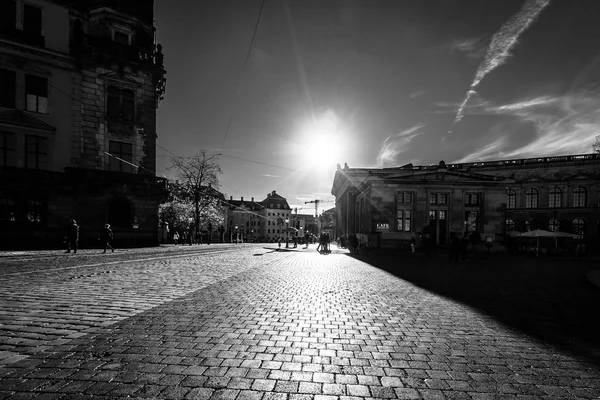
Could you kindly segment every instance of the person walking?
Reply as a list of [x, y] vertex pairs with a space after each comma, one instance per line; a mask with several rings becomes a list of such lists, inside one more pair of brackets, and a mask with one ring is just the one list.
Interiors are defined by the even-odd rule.
[[71, 219], [67, 228], [67, 251], [64, 253], [70, 253], [73, 247], [73, 253], [77, 253], [78, 245], [79, 231], [79, 227], [74, 219]]
[[459, 255], [461, 251], [461, 241], [459, 237], [453, 232], [451, 232], [450, 235], [450, 249], [449, 260], [451, 261], [458, 262], [459, 260]]
[[104, 244], [104, 249], [103, 253], [106, 253], [108, 247], [109, 248], [110, 248], [113, 253], [114, 251], [114, 247], [112, 247], [111, 243], [114, 237], [112, 229], [110, 228], [110, 224], [106, 223], [102, 231], [102, 241]]
[[465, 232], [461, 239], [461, 249], [462, 261], [464, 262], [471, 261], [468, 257], [468, 253], [469, 237], [469, 233]]

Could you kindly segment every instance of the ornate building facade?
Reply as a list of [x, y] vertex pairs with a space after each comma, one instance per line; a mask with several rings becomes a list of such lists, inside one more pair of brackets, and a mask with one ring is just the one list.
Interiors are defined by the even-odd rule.
[[75, 219], [80, 226], [80, 243], [84, 248], [97, 245], [98, 233], [106, 222], [112, 224], [117, 246], [157, 244], [158, 203], [164, 197], [166, 181], [155, 177], [156, 154], [156, 109], [165, 89], [165, 73], [160, 45], [154, 44], [153, 1], [39, 0], [3, 0], [0, 4], [0, 179], [0, 246], [7, 248], [60, 248], [68, 220]]
[[293, 227], [294, 223], [293, 219], [294, 215], [286, 199], [272, 190], [263, 201], [255, 202], [253, 196], [250, 201], [244, 199], [242, 196], [240, 200], [235, 200], [231, 197], [226, 203], [225, 240], [235, 240], [235, 238], [240, 238], [245, 241], [275, 242], [280, 237], [285, 238], [286, 232], [286, 228]]
[[414, 166], [410, 164], [401, 167], [377, 169], [338, 167], [331, 192], [336, 198], [337, 224], [339, 233], [356, 233], [377, 238], [380, 243], [394, 246], [400, 241], [418, 237], [425, 232], [431, 234], [437, 244], [446, 244], [451, 233], [475, 232], [501, 242], [512, 233], [538, 229], [574, 233], [590, 245], [600, 240], [600, 154], [551, 157], [454, 164], [446, 165], [443, 161], [433, 166]]

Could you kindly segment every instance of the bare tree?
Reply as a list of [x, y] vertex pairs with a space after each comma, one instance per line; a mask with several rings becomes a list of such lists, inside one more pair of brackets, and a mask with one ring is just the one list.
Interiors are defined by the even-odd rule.
[[172, 196], [181, 200], [192, 202], [195, 225], [196, 229], [200, 228], [200, 221], [202, 216], [210, 214], [214, 214], [214, 210], [218, 208], [222, 200], [224, 200], [223, 195], [218, 191], [219, 185], [219, 174], [223, 174], [215, 156], [207, 156], [205, 150], [201, 150], [199, 153], [189, 158], [173, 158], [171, 168], [176, 170], [176, 176], [178, 179], [171, 192]]
[[594, 152], [598, 154], [600, 154], [600, 135], [596, 135], [598, 136], [595, 136], [595, 141], [593, 145]]

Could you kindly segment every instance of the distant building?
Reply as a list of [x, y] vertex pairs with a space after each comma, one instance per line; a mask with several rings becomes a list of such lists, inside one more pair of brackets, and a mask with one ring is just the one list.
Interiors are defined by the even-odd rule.
[[[249, 202], [242, 197], [240, 200], [234, 200], [232, 196], [226, 203], [227, 212], [225, 226], [225, 236], [226, 240], [235, 240], [235, 238], [241, 238], [245, 241], [275, 241], [280, 237], [286, 238], [286, 229], [293, 226], [292, 211], [285, 198], [272, 191], [265, 199], [259, 202], [255, 202], [253, 196]], [[291, 229], [288, 236], [293, 236]]]
[[495, 241], [502, 241], [514, 231], [522, 232], [537, 229], [574, 233], [590, 244], [598, 243], [600, 223], [600, 154], [579, 155], [453, 164], [446, 165], [443, 161], [434, 166], [414, 166], [410, 164], [400, 167], [378, 169], [338, 167], [331, 191], [336, 198], [337, 224], [339, 233], [357, 233], [383, 246], [395, 246], [401, 241], [429, 233], [437, 244], [447, 244], [450, 232], [474, 232], [482, 236], [492, 236]]
[[164, 195], [165, 181], [155, 177], [156, 151], [156, 109], [164, 91], [165, 83], [162, 53], [154, 41], [153, 1], [39, 0], [1, 0], [0, 5], [0, 183], [0, 246], [4, 248], [27, 247], [60, 247], [69, 218], [80, 224], [80, 244], [84, 247], [97, 245], [99, 232], [106, 221], [112, 225], [117, 246], [156, 244], [158, 231], [158, 204]]

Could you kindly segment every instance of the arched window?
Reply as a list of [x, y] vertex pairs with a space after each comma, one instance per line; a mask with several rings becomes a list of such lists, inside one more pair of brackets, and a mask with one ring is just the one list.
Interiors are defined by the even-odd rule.
[[580, 186], [574, 190], [573, 208], [574, 207], [585, 207], [586, 205], [587, 190], [584, 188]]
[[572, 226], [574, 233], [576, 233], [580, 235], [582, 235], [584, 234], [585, 224], [584, 220], [580, 218], [575, 218], [573, 221]]
[[132, 228], [132, 211], [130, 203], [127, 199], [122, 198], [112, 200], [108, 205], [108, 213], [107, 217], [108, 223], [115, 227], [126, 228]]
[[516, 193], [514, 190], [510, 189], [508, 190], [507, 191], [507, 209], [512, 209], [516, 208]]
[[555, 187], [550, 190], [549, 195], [549, 207], [554, 208], [558, 208], [562, 207], [562, 190], [556, 187]]
[[535, 189], [530, 189], [526, 191], [525, 200], [525, 208], [538, 208], [539, 200], [539, 192]]
[[551, 232], [555, 232], [560, 230], [560, 222], [558, 219], [552, 218], [549, 222], [549, 229]]
[[507, 232], [516, 230], [515, 229], [515, 221], [511, 219], [507, 219], [506, 222], [506, 230]]

